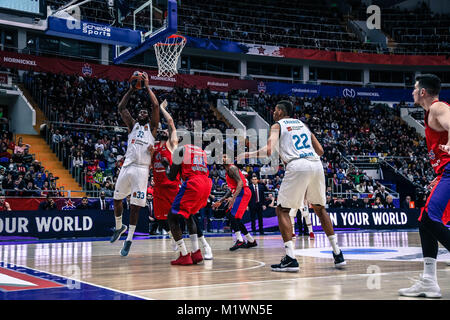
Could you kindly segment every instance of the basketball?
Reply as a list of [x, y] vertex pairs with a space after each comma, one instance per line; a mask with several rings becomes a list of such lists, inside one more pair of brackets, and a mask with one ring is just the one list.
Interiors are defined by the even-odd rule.
[[145, 88], [145, 84], [147, 76], [147, 75], [145, 72], [135, 71], [130, 78], [130, 82], [133, 87], [139, 90]]

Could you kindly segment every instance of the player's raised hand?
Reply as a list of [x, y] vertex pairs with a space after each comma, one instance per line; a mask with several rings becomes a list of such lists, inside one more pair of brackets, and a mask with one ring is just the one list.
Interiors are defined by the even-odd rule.
[[164, 110], [167, 108], [168, 103], [166, 99], [160, 104], [160, 108]]
[[149, 87], [149, 81], [148, 74], [146, 72], [142, 72], [144, 80], [145, 85], [148, 89]]
[[439, 149], [449, 154], [450, 156], [450, 145], [446, 144], [448, 145], [439, 145]]

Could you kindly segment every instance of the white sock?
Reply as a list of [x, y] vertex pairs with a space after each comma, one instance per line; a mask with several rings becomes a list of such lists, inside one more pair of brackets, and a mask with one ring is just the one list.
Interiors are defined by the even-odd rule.
[[182, 256], [186, 256], [188, 254], [187, 251], [186, 246], [183, 239], [181, 239], [175, 243], [177, 244], [177, 245], [179, 249]]
[[210, 247], [204, 236], [199, 237], [198, 239], [202, 245], [203, 248], [206, 248]]
[[295, 234], [295, 218], [291, 216], [290, 217], [290, 218], [292, 226], [292, 234]]
[[313, 233], [313, 231], [312, 224], [307, 224], [308, 230], [309, 233]]
[[432, 258], [424, 258], [424, 268], [423, 277], [435, 281], [437, 281], [436, 266], [436, 259]]
[[118, 217], [115, 217], [116, 229], [117, 230], [119, 230], [122, 226], [122, 215]]
[[238, 232], [235, 232], [235, 234], [237, 241], [243, 242], [243, 239], [240, 231], [236, 231]]
[[129, 225], [128, 231], [128, 235], [126, 240], [128, 241], [132, 241], [133, 237], [136, 227], [135, 225]]
[[309, 212], [308, 213], [308, 214], [304, 216], [305, 221], [308, 227], [309, 232], [312, 232], [312, 227], [311, 218]]
[[284, 243], [284, 246], [286, 250], [286, 254], [292, 258], [295, 259], [294, 248], [294, 244], [292, 240], [291, 240]]
[[174, 239], [171, 231], [169, 231], [168, 234], [170, 238], [171, 242], [172, 245], [176, 245], [176, 241]]
[[198, 249], [199, 251], [198, 236], [197, 234], [190, 234], [189, 237], [191, 241], [192, 247], [192, 252], [196, 252]]
[[334, 233], [334, 235], [328, 236], [328, 238], [333, 249], [333, 251], [336, 255], [340, 253], [340, 249], [337, 243], [337, 237]]
[[246, 233], [248, 234], [245, 234], [245, 236], [248, 242], [254, 242], [254, 239], [250, 233]]

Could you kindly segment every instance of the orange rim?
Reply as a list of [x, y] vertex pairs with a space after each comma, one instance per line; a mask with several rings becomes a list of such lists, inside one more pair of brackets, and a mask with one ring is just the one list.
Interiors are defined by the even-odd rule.
[[164, 43], [160, 42], [155, 44], [155, 46], [173, 46], [180, 45], [184, 42], [186, 42], [186, 38], [183, 36], [174, 34], [166, 38], [169, 39], [175, 39], [180, 38], [181, 40], [181, 42], [173, 43]]

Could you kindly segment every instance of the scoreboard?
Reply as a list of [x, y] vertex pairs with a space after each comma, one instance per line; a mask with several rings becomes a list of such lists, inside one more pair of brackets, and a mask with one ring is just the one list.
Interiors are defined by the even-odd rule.
[[46, 0], [0, 0], [0, 12], [22, 16], [26, 16], [45, 17], [46, 15]]

